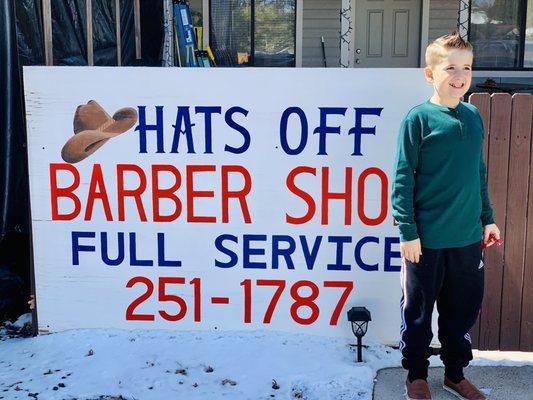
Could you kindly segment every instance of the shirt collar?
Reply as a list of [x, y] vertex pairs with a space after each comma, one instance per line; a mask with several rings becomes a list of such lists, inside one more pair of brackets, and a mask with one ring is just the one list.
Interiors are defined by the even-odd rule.
[[443, 111], [451, 111], [458, 110], [463, 106], [462, 103], [463, 103], [461, 100], [455, 108], [445, 106], [431, 102], [429, 98], [426, 102], [429, 105], [438, 109], [440, 109]]

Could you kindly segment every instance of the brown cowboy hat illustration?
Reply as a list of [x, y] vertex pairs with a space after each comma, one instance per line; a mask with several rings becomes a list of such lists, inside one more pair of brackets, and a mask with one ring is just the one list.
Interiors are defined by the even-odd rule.
[[74, 116], [73, 125], [75, 135], [68, 140], [63, 147], [61, 153], [63, 160], [69, 163], [76, 163], [86, 158], [97, 150], [102, 146], [111, 138], [121, 134], [127, 131], [133, 127], [137, 121], [137, 111], [133, 108], [122, 108], [115, 112], [112, 118], [95, 100], [90, 100], [87, 104], [81, 105], [77, 108]]

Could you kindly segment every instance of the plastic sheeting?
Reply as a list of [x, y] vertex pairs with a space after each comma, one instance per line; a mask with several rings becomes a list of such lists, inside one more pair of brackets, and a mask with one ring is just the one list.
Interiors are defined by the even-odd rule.
[[40, 24], [41, 6], [41, 0], [17, 0], [15, 4], [17, 36], [19, 59], [21, 65], [45, 65], [44, 49], [42, 45], [43, 41], [43, 36], [42, 25]]
[[[24, 107], [21, 74], [21, 65], [45, 65], [45, 58], [41, 0], [0, 0], [0, 86], [3, 92], [0, 101], [0, 321], [4, 318], [14, 318], [27, 310], [30, 291], [30, 219]], [[141, 0], [141, 36], [142, 58], [137, 60], [135, 56], [134, 0], [120, 0], [121, 42], [122, 65], [159, 66], [163, 35], [162, 0]], [[86, 0], [51, 0], [53, 55], [53, 65], [87, 65]], [[92, 0], [93, 30], [93, 52], [95, 65], [117, 65], [115, 0]]]
[[28, 187], [24, 122], [24, 109], [20, 70], [17, 52], [17, 35], [15, 25], [15, 6], [13, 0], [0, 0], [0, 85], [2, 92], [0, 99], [0, 258], [0, 318], [14, 318], [26, 311], [30, 285], [29, 272], [29, 220]]
[[[121, 56], [121, 66], [161, 66], [161, 49], [163, 41], [163, 0], [141, 0], [141, 59], [136, 59], [135, 48], [134, 0], [120, 0]], [[53, 65], [81, 66], [88, 64], [87, 55], [87, 25], [86, 0], [51, 0], [53, 59]], [[19, 54], [22, 65], [45, 65], [41, 0], [17, 0], [16, 8]], [[116, 2], [112, 0], [92, 0], [93, 57], [95, 66], [117, 66], [116, 25]]]
[[163, 4], [162, 0], [145, 0], [141, 2], [141, 35], [142, 57], [138, 65], [149, 66], [158, 66], [162, 65], [162, 50], [164, 34], [163, 13]]
[[[87, 65], [87, 20], [85, 0], [52, 0], [51, 4], [54, 65]], [[94, 66], [113, 66], [117, 65], [115, 1], [105, 0], [92, 0], [93, 42], [93, 48]], [[129, 66], [141, 64], [135, 58], [135, 42], [133, 0], [120, 0], [121, 51], [121, 65]]]
[[0, 0], [2, 4], [0, 8], [1, 25], [0, 36], [0, 86], [3, 92], [0, 101], [1, 124], [0, 137], [0, 241], [7, 232], [28, 232], [29, 221], [28, 212], [28, 194], [24, 116], [24, 109], [21, 76], [17, 54], [17, 46], [14, 13], [14, 3], [10, 0]]
[[7, 320], [14, 320], [22, 314], [29, 311], [28, 301], [30, 296], [29, 238], [28, 234], [22, 234], [11, 232], [6, 235], [0, 243], [0, 322]]

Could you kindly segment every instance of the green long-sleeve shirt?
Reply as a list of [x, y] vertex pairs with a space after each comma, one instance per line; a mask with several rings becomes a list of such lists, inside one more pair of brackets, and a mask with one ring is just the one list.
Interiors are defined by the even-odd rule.
[[483, 147], [484, 133], [483, 122], [476, 107], [466, 102], [461, 102], [454, 108], [438, 105], [429, 100], [411, 109], [402, 121], [397, 142], [397, 150], [391, 200], [393, 215], [399, 226], [401, 241], [408, 241], [420, 238], [422, 247], [433, 248], [445, 248], [466, 246], [482, 239], [483, 226], [493, 222], [493, 215], [488, 194], [485, 164], [483, 160]]

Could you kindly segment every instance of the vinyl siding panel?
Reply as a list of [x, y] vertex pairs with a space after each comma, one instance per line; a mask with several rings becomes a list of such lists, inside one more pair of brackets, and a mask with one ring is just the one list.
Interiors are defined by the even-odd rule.
[[430, 0], [429, 21], [429, 42], [430, 42], [442, 35], [450, 33], [457, 28], [457, 24], [460, 1], [458, 0]]
[[323, 67], [323, 61], [320, 36], [324, 36], [326, 57], [328, 67], [338, 67], [340, 56], [340, 14], [341, 0], [298, 0], [303, 2], [303, 18], [302, 67]]

